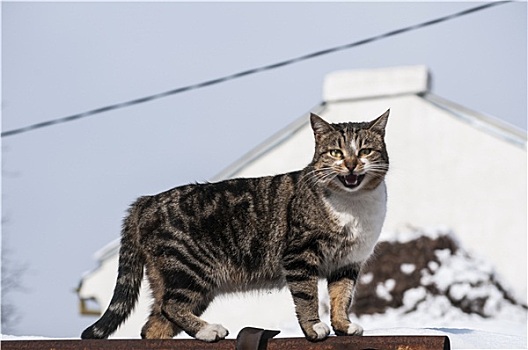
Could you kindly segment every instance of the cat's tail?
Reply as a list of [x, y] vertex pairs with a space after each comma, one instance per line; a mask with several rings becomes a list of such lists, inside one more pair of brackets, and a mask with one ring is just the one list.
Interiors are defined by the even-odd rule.
[[105, 339], [110, 335], [126, 320], [133, 310], [138, 299], [142, 280], [145, 262], [145, 258], [139, 244], [139, 238], [142, 221], [148, 218], [140, 217], [145, 207], [149, 205], [146, 202], [148, 197], [142, 197], [130, 208], [129, 213], [123, 224], [120, 250], [119, 253], [119, 264], [117, 280], [112, 298], [110, 304], [101, 318], [83, 332], [81, 336], [82, 339]]

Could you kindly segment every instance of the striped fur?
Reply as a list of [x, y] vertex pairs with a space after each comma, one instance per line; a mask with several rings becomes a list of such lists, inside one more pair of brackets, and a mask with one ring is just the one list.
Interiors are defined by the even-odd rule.
[[370, 123], [329, 124], [313, 114], [311, 120], [316, 142], [314, 158], [306, 168], [300, 171], [268, 177], [228, 180], [216, 183], [195, 184], [178, 187], [156, 195], [139, 198], [132, 206], [123, 226], [118, 277], [111, 304], [101, 318], [82, 333], [82, 338], [107, 338], [129, 316], [137, 300], [144, 267], [153, 293], [153, 303], [150, 316], [141, 333], [143, 338], [171, 338], [182, 330], [195, 338], [210, 342], [224, 338], [229, 332], [220, 325], [210, 324], [199, 317], [216, 296], [223, 293], [287, 286], [291, 292], [300, 325], [308, 340], [323, 340], [330, 332], [329, 327], [320, 321], [318, 311], [317, 280], [327, 278], [330, 297], [332, 326], [336, 334], [361, 334], [362, 328], [349, 322], [348, 313], [361, 265], [372, 252], [384, 218], [386, 197], [383, 179], [388, 169], [388, 158], [383, 139], [388, 112]]

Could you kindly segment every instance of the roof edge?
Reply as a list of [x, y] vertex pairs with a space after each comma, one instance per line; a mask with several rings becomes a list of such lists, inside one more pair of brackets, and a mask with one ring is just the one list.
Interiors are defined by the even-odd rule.
[[528, 137], [527, 132], [496, 117], [478, 112], [446, 99], [432, 93], [428, 93], [421, 96], [422, 98], [435, 106], [448, 112], [459, 119], [482, 131], [492, 135], [526, 150]]

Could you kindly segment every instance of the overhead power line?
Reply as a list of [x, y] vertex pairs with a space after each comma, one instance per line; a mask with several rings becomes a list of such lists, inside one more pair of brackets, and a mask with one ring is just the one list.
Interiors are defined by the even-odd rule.
[[102, 113], [135, 105], [151, 101], [169, 96], [218, 84], [246, 76], [271, 70], [339, 51], [348, 49], [397, 35], [440, 23], [499, 5], [511, 2], [513, 1], [499, 1], [497, 2], [492, 2], [428, 21], [395, 30], [350, 43], [314, 52], [300, 56], [275, 63], [251, 69], [214, 79], [209, 80], [194, 84], [151, 95], [131, 100], [102, 107], [81, 113], [72, 115], [2, 132], [0, 136], [5, 137], [23, 133], [38, 129], [89, 117]]

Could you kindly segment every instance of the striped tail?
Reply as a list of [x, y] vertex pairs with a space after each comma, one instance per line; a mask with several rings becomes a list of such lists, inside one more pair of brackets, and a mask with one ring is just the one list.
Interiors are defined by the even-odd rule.
[[82, 339], [103, 339], [107, 338], [126, 320], [133, 310], [138, 299], [142, 280], [145, 261], [144, 257], [139, 247], [138, 236], [137, 216], [132, 206], [130, 215], [125, 220], [122, 235], [119, 256], [119, 265], [117, 281], [111, 301], [107, 309], [101, 318], [83, 332], [81, 336]]

